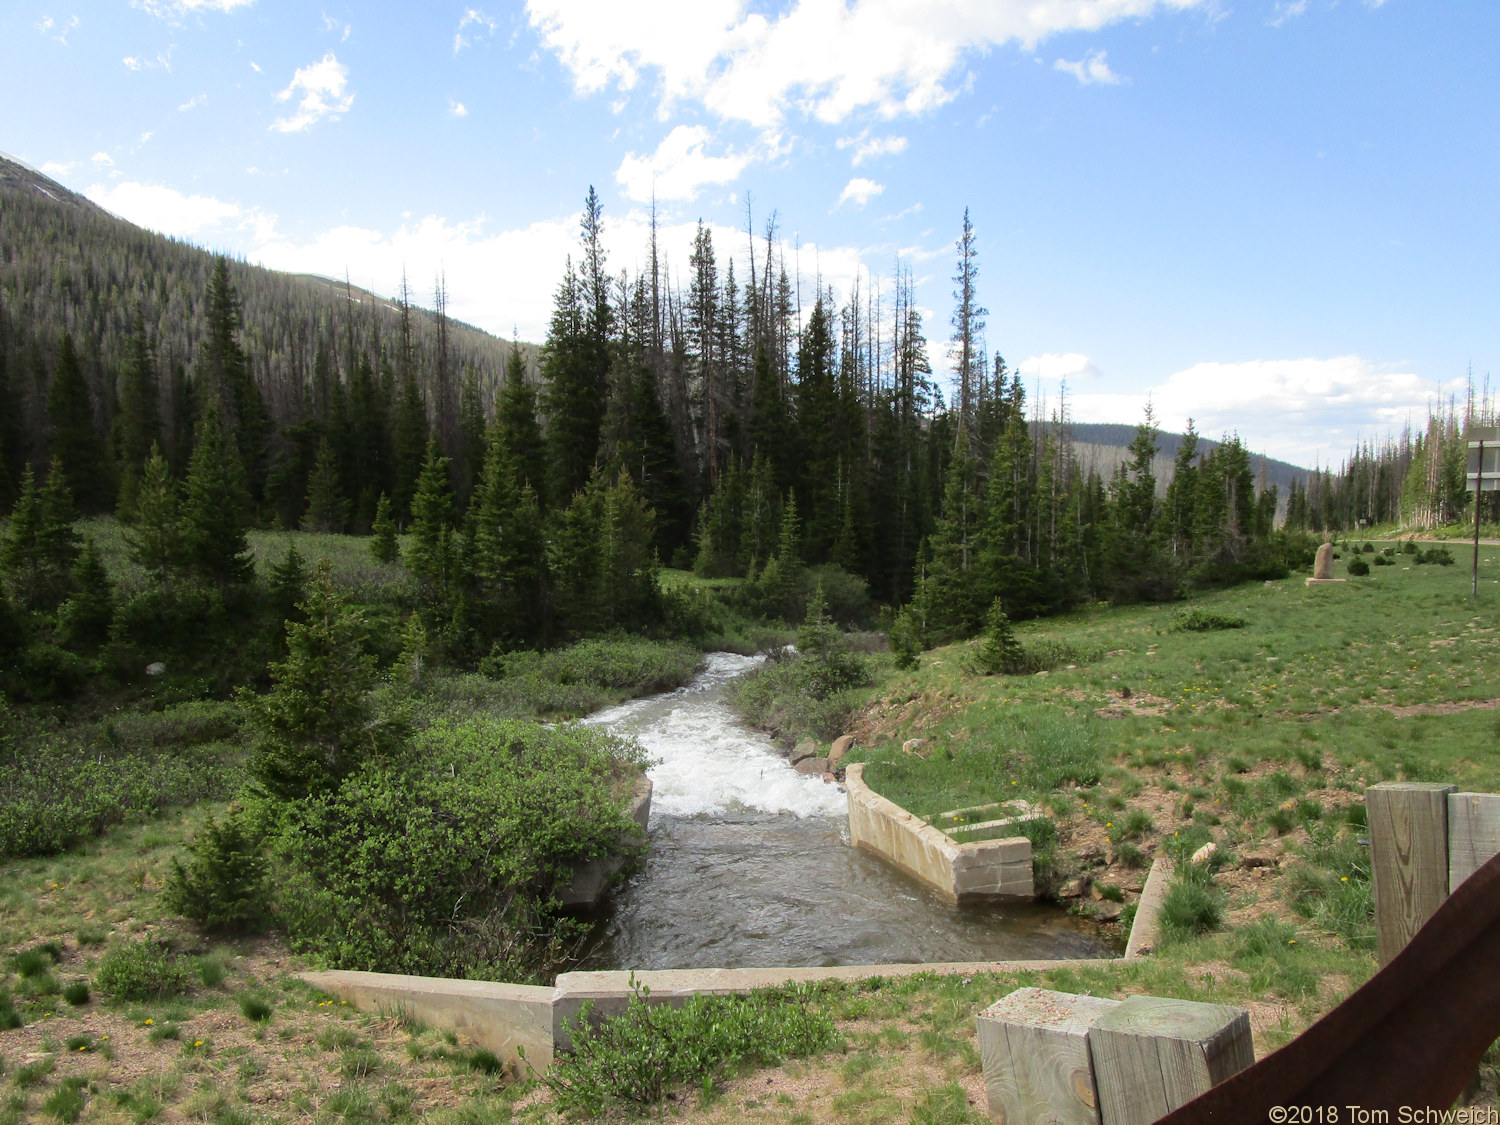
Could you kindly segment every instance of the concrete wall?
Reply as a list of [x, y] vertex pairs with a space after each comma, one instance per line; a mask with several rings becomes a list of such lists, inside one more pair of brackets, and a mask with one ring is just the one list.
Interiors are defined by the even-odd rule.
[[504, 1061], [508, 1072], [520, 1076], [530, 1069], [541, 1075], [552, 1063], [554, 1039], [553, 1014], [556, 990], [552, 988], [479, 981], [348, 971], [303, 973], [302, 979], [362, 1010], [406, 1014], [434, 1027], [453, 1029], [466, 1039], [492, 1051]]
[[873, 792], [862, 780], [863, 764], [849, 766], [845, 779], [851, 840], [855, 845], [869, 850], [937, 891], [947, 900], [960, 903], [984, 901], [1027, 900], [1035, 897], [1030, 839], [1017, 837], [960, 844], [906, 810]]

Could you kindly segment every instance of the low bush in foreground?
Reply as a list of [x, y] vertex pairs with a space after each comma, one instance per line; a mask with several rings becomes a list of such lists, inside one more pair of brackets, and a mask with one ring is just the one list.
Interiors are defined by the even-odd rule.
[[238, 723], [225, 721], [216, 706], [194, 704], [160, 713], [132, 714], [62, 733], [48, 730], [35, 719], [23, 719], [0, 705], [0, 857], [45, 855], [65, 850], [118, 824], [144, 822], [170, 808], [229, 797], [242, 779], [238, 747], [232, 740]]
[[546, 1080], [561, 1111], [597, 1115], [613, 1103], [637, 1110], [662, 1101], [668, 1094], [691, 1085], [710, 1086], [742, 1066], [768, 1066], [838, 1048], [841, 1041], [831, 1016], [811, 1003], [813, 992], [808, 986], [790, 986], [741, 996], [695, 995], [680, 1007], [648, 1004], [646, 988], [636, 991], [624, 1015], [591, 1025], [586, 1006], [572, 1029], [573, 1051], [555, 1060]]
[[126, 940], [111, 947], [100, 961], [93, 979], [98, 989], [118, 1001], [153, 1001], [187, 992], [191, 982], [190, 968], [184, 960], [165, 947], [149, 940], [131, 941]]
[[638, 747], [595, 728], [571, 726], [548, 729], [528, 720], [482, 720], [434, 725], [416, 735], [400, 760], [370, 760], [333, 789], [290, 802], [264, 802], [258, 809], [270, 841], [278, 897], [276, 918], [296, 948], [316, 955], [333, 967], [438, 975], [516, 980], [540, 974], [571, 932], [548, 907], [553, 887], [570, 876], [576, 862], [619, 850], [621, 836], [636, 826], [623, 812], [631, 780], [643, 762]]
[[1171, 627], [1176, 631], [1205, 632], [1244, 628], [1248, 623], [1247, 619], [1238, 615], [1224, 613], [1195, 606], [1178, 614]]

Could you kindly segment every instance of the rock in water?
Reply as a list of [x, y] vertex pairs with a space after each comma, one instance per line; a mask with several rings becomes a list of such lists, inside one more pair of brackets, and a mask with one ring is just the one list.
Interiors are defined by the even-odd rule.
[[830, 767], [836, 767], [842, 759], [856, 744], [854, 736], [845, 734], [841, 736], [833, 742], [828, 755]]
[[804, 739], [798, 743], [789, 755], [789, 761], [794, 767], [803, 760], [817, 757], [819, 749], [818, 743], [812, 739]]

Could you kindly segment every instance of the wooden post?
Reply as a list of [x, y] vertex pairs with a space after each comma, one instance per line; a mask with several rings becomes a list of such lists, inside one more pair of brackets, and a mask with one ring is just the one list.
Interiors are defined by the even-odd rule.
[[1119, 1006], [1118, 1000], [1021, 987], [976, 1016], [976, 1030], [982, 1060], [991, 1121], [999, 1125], [1099, 1125], [1100, 1119], [1087, 1038], [1090, 1027], [1104, 1014]]
[[1500, 794], [1452, 793], [1447, 798], [1448, 828], [1449, 894], [1466, 879], [1500, 850]]
[[1378, 961], [1383, 966], [1395, 957], [1447, 896], [1449, 889], [1448, 866], [1448, 797], [1457, 787], [1432, 783], [1381, 783], [1366, 789], [1366, 808], [1370, 840]]
[[1184, 1105], [1254, 1062], [1249, 1015], [1240, 1008], [1134, 995], [1098, 1019], [1087, 1034], [1103, 1125], [1150, 1125], [1169, 1112]]

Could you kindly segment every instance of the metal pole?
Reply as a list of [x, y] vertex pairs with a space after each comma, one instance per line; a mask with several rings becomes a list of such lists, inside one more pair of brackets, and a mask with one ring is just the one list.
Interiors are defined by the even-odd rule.
[[1478, 441], [1478, 460], [1476, 476], [1475, 503], [1475, 516], [1473, 550], [1473, 579], [1472, 596], [1477, 600], [1481, 508], [1483, 488], [1483, 470], [1484, 442], [1482, 438]]

